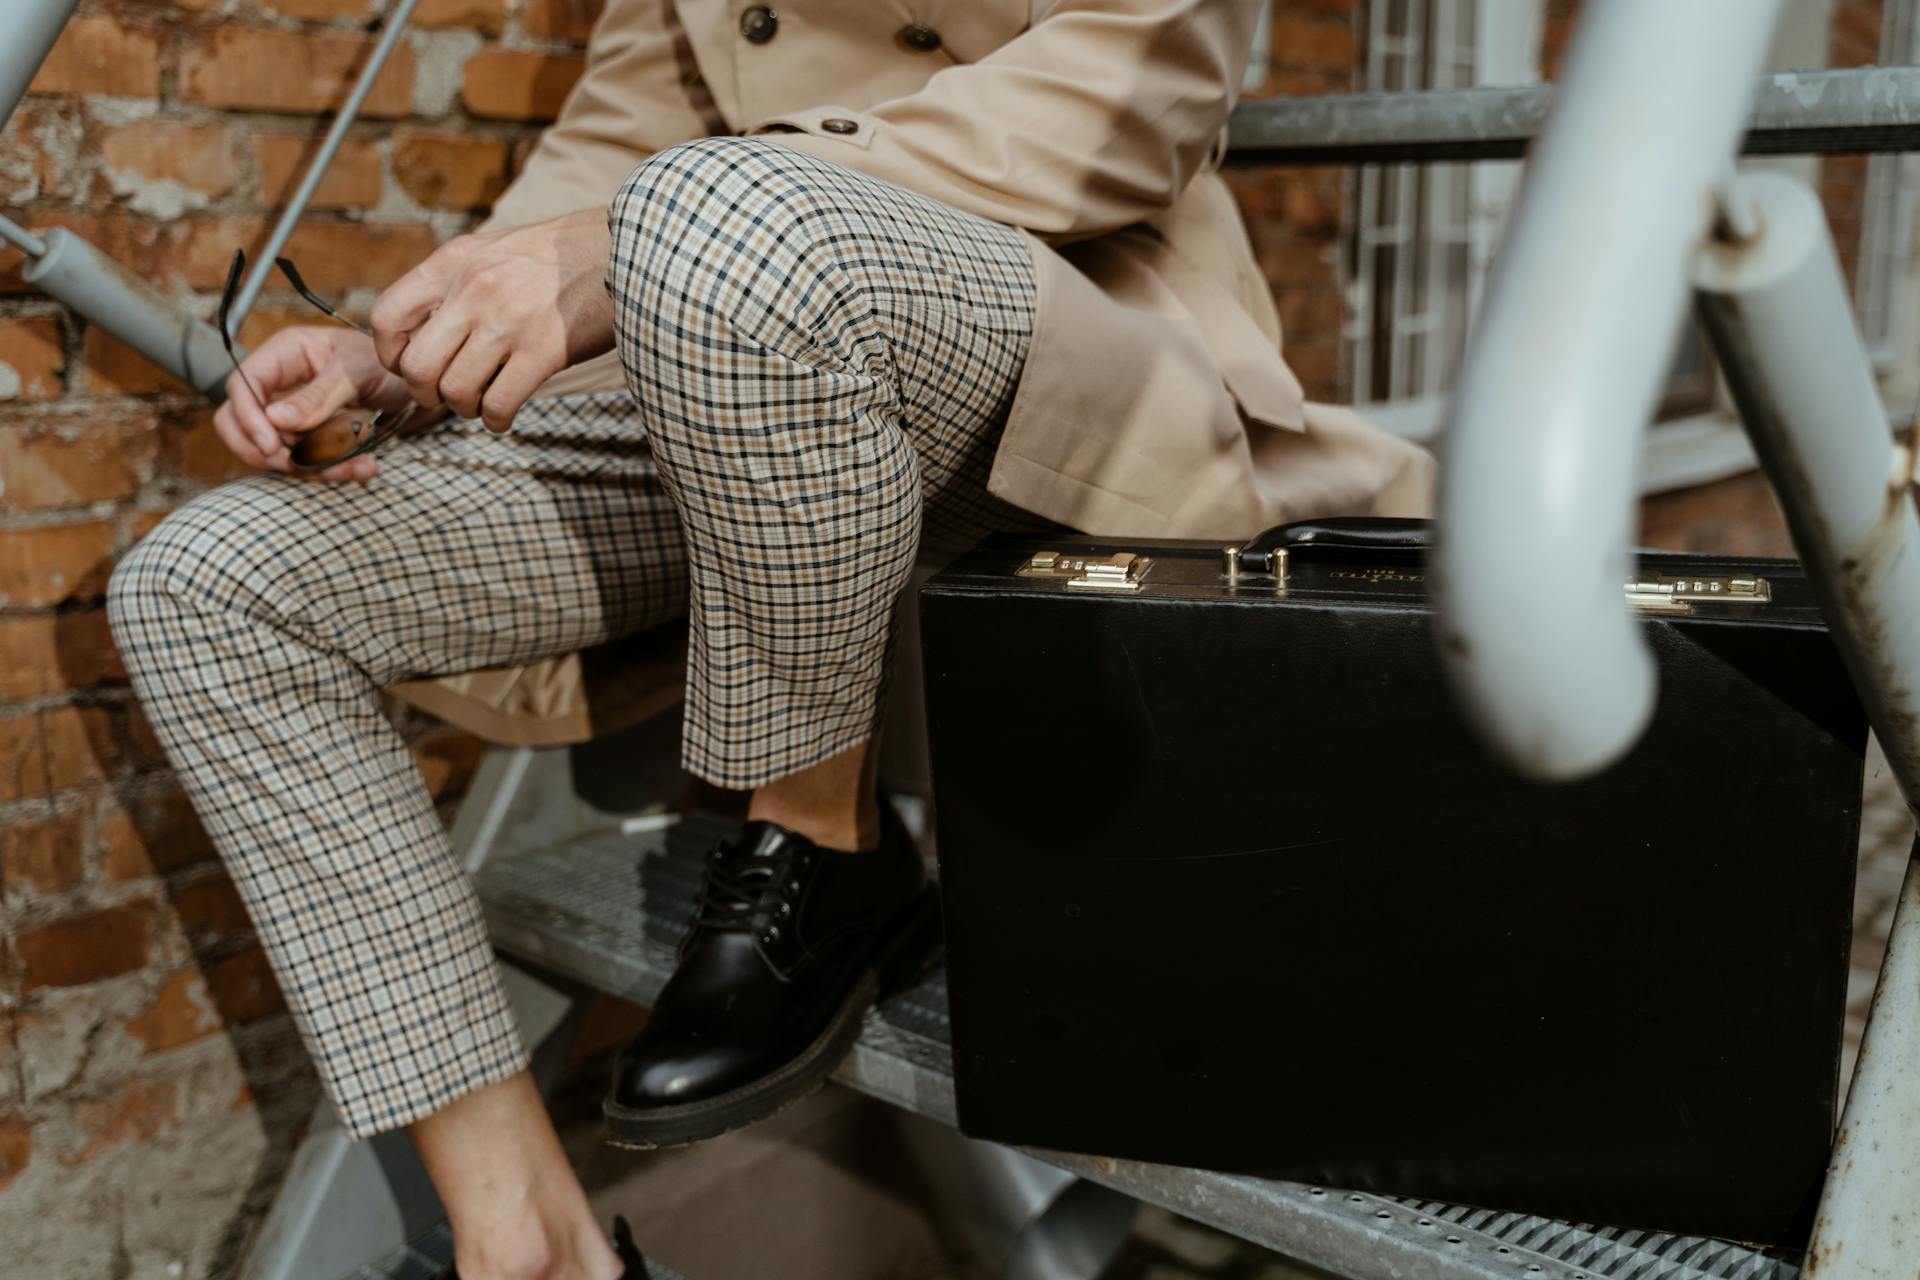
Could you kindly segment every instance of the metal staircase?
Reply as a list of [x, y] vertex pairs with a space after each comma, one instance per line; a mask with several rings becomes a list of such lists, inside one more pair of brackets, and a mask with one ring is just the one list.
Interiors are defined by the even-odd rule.
[[[1040, 1160], [1140, 1200], [1157, 1204], [1329, 1271], [1366, 1280], [1536, 1277], [1540, 1280], [1790, 1280], [1799, 1273], [1795, 1262], [1724, 1242], [1558, 1222], [1537, 1217], [1194, 1170], [1033, 1150]], [[723, 822], [695, 817], [659, 833], [632, 835], [611, 832], [488, 862], [477, 877], [490, 928], [503, 952], [607, 992], [647, 1004], [664, 985], [692, 908], [705, 852], [727, 829]], [[856, 1049], [834, 1078], [851, 1088], [951, 1126], [955, 1118], [946, 992], [938, 974], [917, 988], [893, 998], [872, 1013]]]
[[[1537, 1277], [1547, 1280], [1785, 1280], [1800, 1273], [1797, 1262], [1722, 1242], [1573, 1224], [1492, 1211], [1138, 1163], [1036, 1151], [1035, 1157], [1090, 1182], [1160, 1205], [1333, 1272], [1363, 1280]], [[623, 834], [617, 818], [579, 798], [565, 749], [494, 751], [462, 810], [455, 841], [478, 882], [500, 948], [541, 968], [644, 1003], [658, 993], [689, 910], [701, 848], [714, 829], [693, 820], [662, 833]], [[1242, 106], [1231, 121], [1229, 162], [1238, 165], [1415, 162], [1514, 158], [1537, 137], [1560, 90], [1541, 86], [1261, 101]], [[255, 1280], [319, 1280], [328, 1225], [351, 1220], [368, 1254], [411, 1242], [378, 1263], [349, 1263], [357, 1280], [431, 1277], [445, 1264], [449, 1240], [433, 1223], [431, 1195], [395, 1143], [350, 1144], [322, 1117], [304, 1147], [245, 1274]], [[1761, 80], [1743, 148], [1757, 154], [1920, 150], [1920, 67], [1779, 74]], [[25, 278], [192, 385], [217, 388], [223, 367], [218, 339], [206, 324], [190, 320], [67, 231], [33, 234], [0, 216], [0, 238], [27, 254]], [[877, 1009], [838, 1078], [852, 1088], [951, 1126], [954, 1103], [944, 990], [938, 977]], [[14, 41], [0, 49], [0, 121], [6, 120], [74, 6], [74, 0], [13, 0]], [[260, 260], [263, 274], [300, 212], [415, 1], [399, 0], [379, 47]], [[531, 979], [515, 976], [516, 1001], [531, 1041], [547, 1038], [566, 1024], [566, 999]], [[1903, 1007], [1896, 1028], [1911, 1025], [1920, 1015]]]

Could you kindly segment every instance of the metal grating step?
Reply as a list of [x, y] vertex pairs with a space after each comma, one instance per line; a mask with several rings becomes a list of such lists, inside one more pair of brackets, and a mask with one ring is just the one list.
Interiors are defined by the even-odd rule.
[[[1797, 1263], [1726, 1242], [1566, 1223], [1518, 1214], [1104, 1158], [1035, 1150], [1035, 1156], [1090, 1179], [1354, 1280], [1481, 1280], [1794, 1280]], [[497, 945], [513, 954], [645, 1005], [666, 982], [699, 882], [701, 857], [726, 826], [696, 817], [659, 836], [604, 835], [536, 853], [491, 861], [476, 878]], [[869, 1015], [863, 1036], [835, 1078], [851, 1087], [947, 1124], [955, 1123], [946, 993], [938, 974], [920, 987], [887, 1001]]]
[[345, 1280], [435, 1280], [452, 1261], [453, 1243], [450, 1229], [443, 1223], [431, 1232], [411, 1242], [379, 1262], [362, 1267]]
[[[453, 1243], [450, 1229], [443, 1224], [377, 1263], [363, 1267], [343, 1280], [436, 1280], [453, 1259]], [[656, 1263], [648, 1263], [648, 1280], [684, 1280], [677, 1274]]]

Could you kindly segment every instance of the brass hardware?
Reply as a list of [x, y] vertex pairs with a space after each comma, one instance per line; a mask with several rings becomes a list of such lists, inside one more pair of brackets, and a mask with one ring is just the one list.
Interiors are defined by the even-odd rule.
[[1138, 591], [1153, 562], [1146, 557], [1124, 552], [1102, 557], [1079, 556], [1043, 550], [1035, 554], [1017, 572], [1018, 576], [1064, 578], [1068, 589], [1133, 592]]
[[1237, 546], [1226, 546], [1221, 549], [1224, 576], [1228, 579], [1233, 580], [1238, 578], [1241, 567], [1241, 549]]
[[1651, 578], [1628, 582], [1625, 587], [1627, 602], [1642, 611], [1681, 614], [1690, 614], [1697, 603], [1728, 603], [1765, 604], [1771, 601], [1771, 585], [1763, 578], [1747, 576], [1704, 577], [1656, 575]]

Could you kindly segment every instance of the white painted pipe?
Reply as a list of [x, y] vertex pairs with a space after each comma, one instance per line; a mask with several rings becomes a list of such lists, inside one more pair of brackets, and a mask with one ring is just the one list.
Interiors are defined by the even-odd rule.
[[77, 5], [78, 0], [9, 0], [0, 13], [0, 128], [4, 126], [40, 68]]
[[[1820, 201], [1809, 187], [1781, 175], [1742, 176], [1728, 191], [1729, 205], [1746, 211], [1747, 236], [1732, 228], [1699, 256], [1694, 269], [1704, 319], [1759, 455], [1779, 495], [1801, 557], [1808, 565], [1835, 637], [1910, 807], [1920, 800], [1920, 532], [1912, 498], [1913, 454], [1893, 442]], [[1920, 874], [1911, 866], [1898, 905], [1866, 1032], [1823, 1192], [1804, 1275], [1811, 1280], [1912, 1280], [1920, 1250], [1920, 1071]]]
[[225, 399], [224, 384], [233, 367], [216, 328], [172, 306], [149, 286], [85, 240], [62, 227], [51, 227], [42, 235], [44, 253], [27, 259], [23, 272], [25, 281], [126, 343], [160, 367], [217, 402]]
[[19, 249], [28, 257], [39, 257], [45, 255], [48, 251], [46, 243], [35, 234], [4, 216], [0, 216], [0, 239]]
[[1744, 209], [1755, 233], [1742, 238], [1732, 228], [1700, 253], [1693, 267], [1702, 316], [1758, 455], [1779, 497], [1798, 551], [1821, 598], [1831, 629], [1910, 807], [1920, 800], [1915, 788], [1920, 775], [1920, 525], [1911, 495], [1912, 458], [1896, 447], [1817, 194], [1803, 183], [1780, 174], [1750, 174], [1729, 186], [1729, 204]]
[[382, 33], [347, 98], [331, 124], [319, 148], [240, 287], [229, 310], [229, 333], [236, 333], [262, 292], [278, 258], [307, 208], [336, 153], [407, 26], [418, 0], [400, 0], [387, 16]]
[[1769, 45], [1780, 0], [1611, 0], [1583, 7], [1558, 99], [1536, 145], [1514, 218], [1470, 343], [1445, 431], [1436, 569], [1443, 664], [1469, 716], [1495, 751], [1523, 774], [1540, 780], [1576, 779], [1606, 766], [1630, 748], [1650, 717], [1655, 693], [1654, 666], [1624, 601], [1641, 441], [1665, 380], [1687, 294], [1687, 261], [1710, 224], [1713, 188], [1730, 170]]
[[1920, 1255], [1920, 1221], [1913, 1212], [1920, 1196], [1920, 1075], [1914, 1068], [1920, 1061], [1920, 858], [1909, 863], [1846, 1106], [1830, 1162], [1801, 1280], [1912, 1280]]

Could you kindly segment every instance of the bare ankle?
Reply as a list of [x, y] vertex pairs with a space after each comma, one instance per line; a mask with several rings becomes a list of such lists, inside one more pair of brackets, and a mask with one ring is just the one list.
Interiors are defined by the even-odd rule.
[[505, 1080], [472, 1090], [408, 1128], [452, 1221], [457, 1267], [464, 1280], [599, 1280], [619, 1274], [618, 1259], [605, 1235], [601, 1233], [585, 1194], [573, 1172], [530, 1074], [522, 1070]]
[[837, 852], [854, 853], [872, 849], [878, 844], [879, 832], [878, 821], [862, 822], [860, 815], [849, 812], [823, 812], [813, 809], [788, 807], [775, 804], [761, 804], [757, 798], [749, 814], [751, 820], [772, 822], [807, 839], [823, 849]]
[[749, 819], [773, 822], [829, 850], [856, 852], [876, 848], [880, 837], [880, 816], [874, 789], [875, 752], [868, 742], [808, 768], [764, 784], [753, 792], [748, 811]]
[[480, 1233], [470, 1244], [456, 1232], [456, 1268], [462, 1280], [618, 1280], [624, 1269], [607, 1238], [596, 1227], [562, 1226], [536, 1219], [532, 1225], [510, 1230]]
[[462, 1280], [552, 1280], [555, 1253], [541, 1228], [502, 1230], [497, 1226], [485, 1232], [455, 1232], [455, 1269]]

